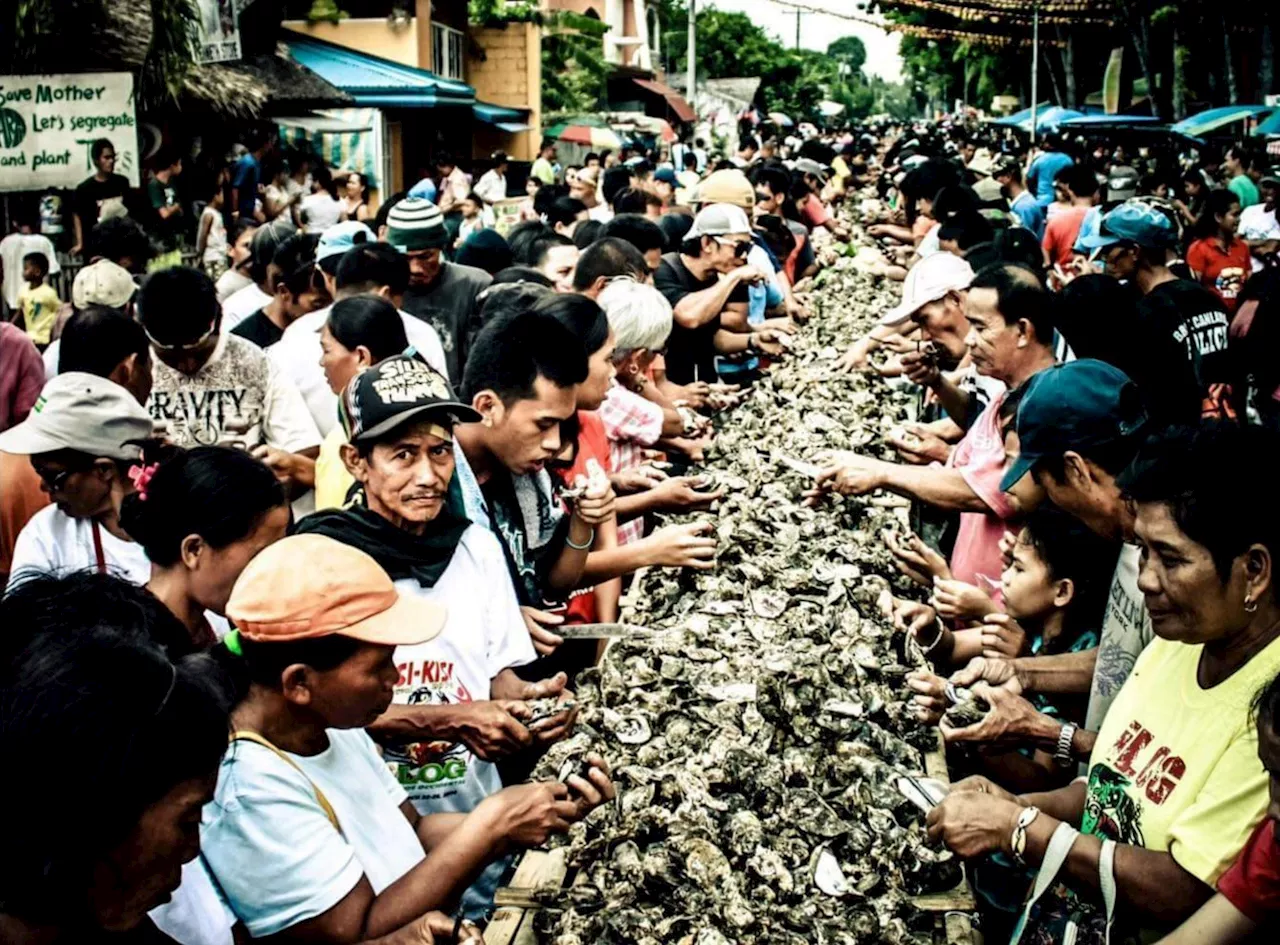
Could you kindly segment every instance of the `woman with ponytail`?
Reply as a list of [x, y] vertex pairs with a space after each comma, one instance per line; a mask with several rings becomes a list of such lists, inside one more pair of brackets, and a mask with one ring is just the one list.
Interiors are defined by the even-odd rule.
[[153, 462], [145, 449], [140, 471], [134, 478], [134, 491], [121, 500], [120, 525], [141, 546], [150, 562], [150, 578], [146, 586], [186, 626], [193, 649], [208, 648], [229, 629], [223, 616], [233, 585], [246, 565], [261, 549], [283, 537], [289, 524], [289, 506], [282, 486], [268, 467], [243, 451], [225, 447], [201, 447], [186, 451], [167, 446], [163, 458]]

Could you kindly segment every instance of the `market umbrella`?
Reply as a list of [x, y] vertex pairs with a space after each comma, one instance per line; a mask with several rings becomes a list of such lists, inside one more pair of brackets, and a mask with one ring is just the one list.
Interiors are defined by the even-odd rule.
[[596, 149], [604, 148], [617, 149], [622, 147], [622, 139], [610, 128], [598, 119], [584, 116], [559, 122], [544, 130], [544, 136], [569, 143], [581, 144]]
[[1202, 137], [1235, 122], [1253, 118], [1264, 118], [1274, 110], [1274, 106], [1254, 105], [1236, 105], [1210, 109], [1188, 117], [1171, 126], [1172, 131], [1195, 137]]
[[630, 113], [614, 112], [606, 115], [612, 128], [616, 131], [627, 133], [638, 133], [655, 138], [664, 143], [674, 143], [678, 137], [669, 122], [664, 119], [639, 113]]
[[794, 124], [793, 120], [785, 114], [780, 112], [772, 112], [767, 115], [767, 119], [771, 122], [781, 127], [792, 127]]

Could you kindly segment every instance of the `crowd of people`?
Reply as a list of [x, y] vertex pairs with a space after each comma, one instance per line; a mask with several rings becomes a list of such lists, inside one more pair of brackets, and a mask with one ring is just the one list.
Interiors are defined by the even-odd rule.
[[[0, 322], [0, 570], [6, 577], [0, 743], [10, 758], [67, 745], [84, 777], [5, 778], [0, 797], [15, 812], [0, 870], [0, 931], [12, 943], [127, 941], [217, 945], [263, 937], [322, 943], [476, 941], [512, 859], [616, 796], [607, 759], [593, 755], [559, 781], [529, 780], [539, 755], [574, 729], [574, 676], [601, 656], [598, 641], [565, 639], [562, 626], [617, 621], [623, 588], [639, 568], [712, 569], [718, 543], [710, 521], [664, 525], [661, 514], [707, 511], [725, 494], [696, 470], [714, 440], [713, 416], [742, 400], [810, 317], [797, 287], [837, 253], [902, 286], [902, 298], [837, 363], [920, 391], [921, 418], [893, 438], [901, 463], [844, 452], [828, 456], [805, 501], [894, 491], [920, 507], [921, 534], [884, 540], [918, 591], [896, 599], [888, 616], [928, 660], [903, 697], [950, 745], [956, 783], [929, 815], [929, 834], [969, 862], [989, 941], [1103, 941], [1109, 934], [1217, 944], [1244, 940], [1280, 909], [1280, 601], [1273, 580], [1280, 507], [1267, 486], [1280, 385], [1270, 352], [1280, 178], [1242, 148], [1185, 169], [1156, 155], [1047, 139], [1032, 153], [1014, 138], [956, 124], [876, 125], [803, 141], [744, 135], [723, 157], [701, 140], [594, 155], [564, 167], [551, 140], [533, 161], [515, 222], [494, 211], [513, 197], [508, 156], [496, 152], [474, 180], [448, 155], [407, 191], [371, 201], [366, 180], [253, 137], [212, 175], [205, 200], [182, 199], [182, 157], [162, 148], [141, 195], [120, 185], [109, 140], [93, 146], [99, 172], [76, 192], [73, 249], [85, 259], [64, 302], [47, 283], [59, 253], [24, 219], [0, 246], [10, 318]], [[953, 725], [947, 710], [968, 699], [984, 709], [975, 722]], [[76, 817], [87, 788], [105, 802]]]

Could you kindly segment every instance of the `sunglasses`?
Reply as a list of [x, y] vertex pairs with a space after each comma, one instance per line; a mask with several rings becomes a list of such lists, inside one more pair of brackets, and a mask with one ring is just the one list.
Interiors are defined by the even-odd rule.
[[740, 258], [745, 257], [749, 252], [752, 245], [751, 241], [737, 241], [725, 239], [718, 236], [714, 238], [716, 242], [722, 245], [734, 247], [734, 256]]

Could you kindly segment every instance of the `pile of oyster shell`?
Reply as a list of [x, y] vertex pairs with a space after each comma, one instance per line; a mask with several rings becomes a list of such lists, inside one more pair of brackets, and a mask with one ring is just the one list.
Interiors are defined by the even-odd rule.
[[574, 737], [552, 747], [536, 774], [553, 778], [575, 769], [585, 751], [599, 751], [612, 765], [620, 799], [595, 811], [558, 843], [568, 845], [568, 888], [541, 891], [546, 907], [537, 917], [539, 941], [561, 945], [596, 943], [719, 945], [730, 943], [813, 943], [930, 942], [931, 919], [911, 908], [910, 896], [955, 887], [961, 875], [956, 860], [926, 842], [922, 814], [894, 786], [900, 775], [923, 773], [923, 752], [936, 749], [936, 733], [913, 722], [905, 710], [903, 639], [880, 613], [887, 590], [902, 585], [879, 535], [885, 529], [902, 529], [900, 504], [891, 500], [830, 498], [814, 509], [800, 503], [810, 478], [801, 467], [825, 449], [849, 449], [890, 458], [883, 436], [912, 415], [916, 395], [872, 375], [840, 373], [837, 357], [899, 297], [899, 288], [859, 269], [854, 252], [840, 256], [830, 249], [830, 263], [803, 289], [813, 317], [797, 334], [789, 354], [765, 375], [745, 402], [717, 419], [718, 439], [705, 467], [728, 495], [712, 513], [718, 537], [718, 567], [710, 572], [643, 572], [625, 620], [654, 632], [614, 641], [600, 666], [580, 676], [575, 690], [582, 714]]

